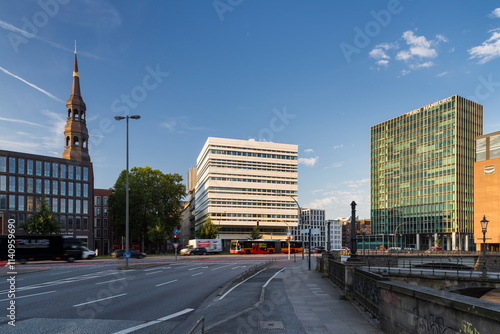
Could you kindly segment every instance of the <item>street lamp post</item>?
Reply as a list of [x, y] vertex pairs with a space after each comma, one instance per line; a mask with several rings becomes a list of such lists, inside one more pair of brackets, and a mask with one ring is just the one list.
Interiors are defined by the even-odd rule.
[[[126, 215], [125, 213], [126, 219], [125, 223], [126, 225], [126, 252], [128, 253], [130, 252], [129, 243], [129, 125], [128, 127], [129, 122], [129, 118], [136, 119], [136, 120], [142, 118], [138, 115], [134, 115], [132, 116], [115, 116], [115, 120], [119, 121], [125, 119], [126, 119]], [[129, 265], [129, 257], [126, 257], [126, 261], [125, 265], [127, 269]]]
[[485, 237], [487, 230], [487, 226], [489, 222], [484, 215], [483, 218], [484, 219], [480, 221], [483, 235], [483, 277], [487, 277], [486, 264], [486, 247], [485, 242], [486, 238]]
[[401, 223], [396, 227], [394, 234], [394, 241], [393, 239], [394, 244], [394, 248], [395, 250], [397, 246], [396, 243], [396, 235], [398, 228], [402, 225], [407, 223], [405, 222]]
[[363, 250], [363, 256], [365, 256], [365, 243], [364, 238], [366, 234], [366, 225], [363, 225], [362, 228], [362, 234]]
[[288, 260], [290, 260], [290, 239], [289, 239], [291, 234], [290, 233], [290, 228], [289, 224], [282, 220], [278, 220], [280, 221], [287, 225], [288, 231], [287, 239], [288, 249]]
[[[288, 196], [297, 204], [299, 213], [299, 224], [298, 224], [300, 229], [302, 229], [302, 219], [301, 208], [298, 202], [293, 196]], [[304, 254], [305, 250], [304, 249], [304, 236], [301, 232], [302, 238], [302, 259], [304, 259]]]

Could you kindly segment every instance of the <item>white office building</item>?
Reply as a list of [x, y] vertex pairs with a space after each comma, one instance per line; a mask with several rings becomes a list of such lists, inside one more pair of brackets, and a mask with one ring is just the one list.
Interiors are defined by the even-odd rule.
[[[342, 228], [340, 223], [340, 219], [336, 219], [334, 220], [327, 220], [327, 226], [330, 225], [330, 235], [331, 249], [335, 250], [336, 249], [341, 249], [342, 247]], [[328, 230], [327, 228], [327, 232], [328, 234]], [[328, 243], [328, 239], [327, 237], [327, 241]]]
[[[302, 224], [296, 228], [293, 229], [294, 239], [297, 240], [303, 240], [305, 248], [309, 248], [309, 236], [307, 231], [311, 228], [311, 248], [318, 247], [326, 247], [327, 235], [325, 220], [325, 210], [321, 209], [316, 209], [302, 208], [301, 214], [302, 218]], [[301, 233], [305, 231], [307, 233]]]
[[253, 227], [258, 226], [264, 238], [282, 240], [287, 238], [287, 224], [292, 228], [298, 225], [298, 210], [293, 198], [297, 198], [298, 186], [298, 145], [281, 144], [251, 140], [240, 140], [209, 137], [197, 159], [197, 178], [195, 204], [195, 214], [196, 230], [210, 217], [213, 224], [220, 226], [219, 237], [224, 240], [224, 247], [228, 247], [231, 240], [248, 238]]

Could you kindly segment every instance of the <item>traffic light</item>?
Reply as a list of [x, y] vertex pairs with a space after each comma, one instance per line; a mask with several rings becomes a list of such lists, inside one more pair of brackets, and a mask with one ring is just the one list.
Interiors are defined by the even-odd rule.
[[177, 242], [177, 236], [178, 235], [174, 234], [174, 242]]

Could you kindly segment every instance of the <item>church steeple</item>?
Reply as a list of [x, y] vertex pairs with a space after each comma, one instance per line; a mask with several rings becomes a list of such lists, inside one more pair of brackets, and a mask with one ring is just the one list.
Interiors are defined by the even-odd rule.
[[67, 111], [67, 122], [64, 133], [65, 137], [65, 149], [62, 157], [66, 159], [82, 161], [90, 161], [90, 157], [88, 151], [88, 131], [86, 125], [86, 106], [81, 96], [77, 59], [76, 44], [75, 40], [75, 55], [72, 91], [71, 95], [66, 103]]

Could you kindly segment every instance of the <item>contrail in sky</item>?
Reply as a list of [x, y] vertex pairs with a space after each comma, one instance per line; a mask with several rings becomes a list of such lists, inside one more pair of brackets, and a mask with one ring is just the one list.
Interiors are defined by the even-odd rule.
[[0, 116], [0, 120], [3, 121], [14, 122], [27, 124], [37, 126], [43, 127], [43, 125], [27, 121], [23, 120], [16, 119], [12, 119], [1, 117]]
[[55, 96], [48, 92], [25, 80], [18, 76], [8, 71], [2, 67], [0, 65], [0, 70], [9, 75], [21, 81], [38, 90], [54, 100], [61, 103], [64, 103], [64, 101]]

